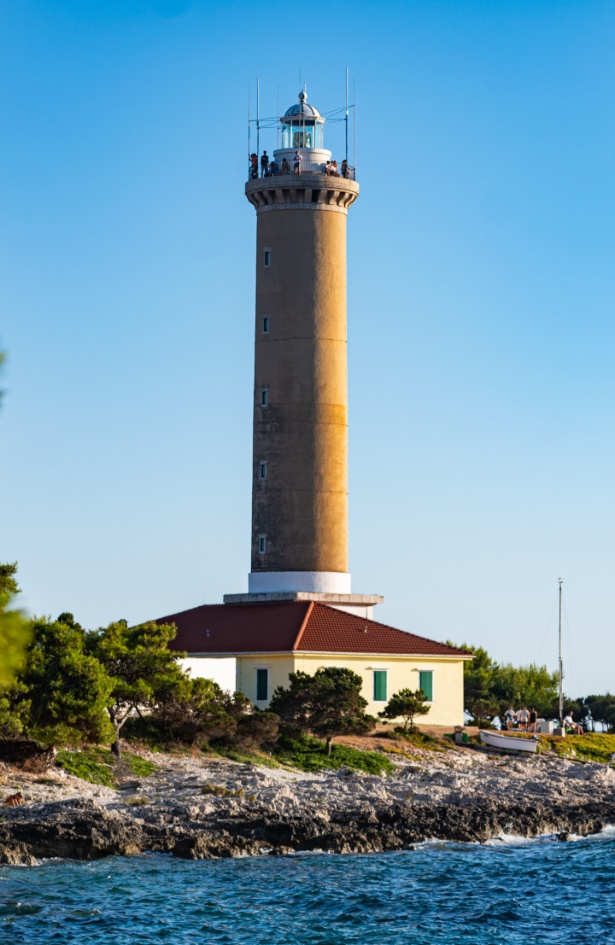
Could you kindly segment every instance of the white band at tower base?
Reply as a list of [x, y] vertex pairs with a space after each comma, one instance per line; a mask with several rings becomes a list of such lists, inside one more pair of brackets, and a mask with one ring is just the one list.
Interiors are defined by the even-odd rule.
[[264, 572], [253, 572], [249, 574], [249, 593], [253, 594], [296, 591], [331, 594], [351, 594], [351, 577], [349, 573], [343, 572], [322, 572], [300, 571]]

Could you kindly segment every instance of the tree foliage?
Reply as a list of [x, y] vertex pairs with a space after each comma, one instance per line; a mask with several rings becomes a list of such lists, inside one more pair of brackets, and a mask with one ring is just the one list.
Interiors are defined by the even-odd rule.
[[498, 704], [494, 689], [498, 667], [483, 647], [473, 648], [464, 643], [460, 648], [466, 652], [473, 654], [474, 658], [470, 661], [464, 661], [464, 708], [480, 726], [498, 713]]
[[580, 700], [579, 713], [580, 718], [588, 722], [599, 723], [605, 728], [607, 732], [611, 732], [615, 730], [615, 695], [608, 692], [603, 695], [590, 695]]
[[493, 691], [498, 704], [498, 712], [503, 713], [509, 705], [535, 707], [539, 715], [546, 716], [553, 714], [555, 704], [557, 699], [559, 678], [557, 672], [549, 673], [546, 667], [532, 663], [526, 666], [515, 667], [511, 664], [498, 665], [496, 670]]
[[279, 716], [288, 732], [300, 734], [311, 733], [325, 739], [327, 755], [331, 753], [332, 740], [336, 736], [348, 734], [365, 734], [373, 729], [376, 720], [364, 713], [368, 702], [361, 696], [362, 680], [359, 675], [346, 668], [326, 667], [320, 669], [313, 675], [302, 672], [290, 673], [288, 690], [280, 686], [275, 690], [269, 709]]
[[404, 723], [403, 728], [405, 733], [409, 725], [410, 733], [414, 731], [414, 718], [429, 713], [430, 706], [426, 702], [426, 696], [422, 689], [414, 691], [406, 688], [401, 690], [397, 693], [393, 694], [386, 706], [379, 714], [380, 717], [391, 720], [402, 718]]
[[[9, 686], [13, 683], [25, 657], [25, 650], [30, 638], [30, 626], [23, 613], [12, 606], [13, 599], [20, 591], [15, 577], [17, 570], [17, 562], [13, 563], [0, 563], [0, 703], [4, 702], [3, 687]], [[5, 360], [5, 353], [0, 350], [0, 372]], [[0, 403], [4, 392], [0, 388]], [[0, 704], [0, 712], [4, 711]]]
[[178, 679], [167, 678], [165, 683], [159, 690], [156, 704], [152, 712], [152, 721], [156, 722], [167, 739], [190, 743], [197, 743], [226, 734], [228, 730], [237, 726], [227, 711], [225, 694], [215, 682], [201, 678], [191, 679], [187, 674]]
[[29, 701], [30, 733], [48, 742], [70, 742], [76, 740], [102, 741], [109, 737], [109, 725], [106, 714], [111, 695], [111, 681], [97, 659], [86, 651], [86, 633], [70, 614], [64, 613], [55, 621], [44, 618], [33, 621], [33, 638], [27, 652], [26, 663], [20, 680]]
[[17, 562], [0, 564], [0, 687], [9, 687], [14, 680], [25, 658], [26, 648], [31, 637], [31, 627], [23, 612], [13, 606], [14, 599], [20, 591], [16, 580]]
[[122, 728], [132, 713], [155, 709], [158, 701], [168, 697], [175, 687], [181, 687], [184, 675], [178, 660], [186, 654], [170, 650], [168, 645], [176, 634], [175, 626], [152, 622], [128, 628], [126, 621], [119, 621], [88, 636], [88, 647], [92, 655], [97, 658], [110, 680], [110, 697], [107, 707], [109, 718], [115, 734], [115, 740], [112, 746], [116, 754], [121, 755], [120, 734]]
[[523, 705], [535, 707], [539, 715], [552, 715], [557, 698], [558, 686], [558, 676], [556, 672], [550, 674], [546, 667], [532, 663], [526, 666], [515, 667], [511, 664], [499, 664], [492, 659], [483, 647], [473, 648], [463, 643], [460, 648], [466, 652], [473, 653], [475, 659], [464, 663], [464, 708], [479, 725], [490, 719], [497, 714], [502, 715], [511, 704], [517, 708]]

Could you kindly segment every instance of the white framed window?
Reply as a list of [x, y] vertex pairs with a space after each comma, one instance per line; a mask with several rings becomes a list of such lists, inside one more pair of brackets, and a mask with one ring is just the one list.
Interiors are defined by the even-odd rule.
[[266, 554], [267, 548], [267, 534], [260, 534], [258, 537], [258, 548], [259, 554]]
[[269, 316], [264, 316], [262, 319], [262, 333], [264, 334], [268, 334], [269, 332], [269, 320], [270, 322]]
[[263, 252], [264, 267], [269, 269], [271, 262], [271, 248], [265, 248]]
[[259, 461], [259, 480], [267, 480], [267, 468], [268, 464], [267, 461]]
[[268, 407], [269, 403], [269, 389], [266, 387], [262, 387], [260, 395], [260, 403], [261, 407]]

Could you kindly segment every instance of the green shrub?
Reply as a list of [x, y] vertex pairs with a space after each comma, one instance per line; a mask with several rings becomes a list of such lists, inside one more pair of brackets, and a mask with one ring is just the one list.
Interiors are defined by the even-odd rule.
[[275, 751], [275, 756], [279, 762], [307, 771], [348, 768], [378, 775], [383, 773], [390, 774], [395, 771], [395, 766], [381, 752], [359, 750], [334, 742], [330, 756], [325, 753], [323, 741], [307, 736], [294, 738], [284, 737], [280, 739]]

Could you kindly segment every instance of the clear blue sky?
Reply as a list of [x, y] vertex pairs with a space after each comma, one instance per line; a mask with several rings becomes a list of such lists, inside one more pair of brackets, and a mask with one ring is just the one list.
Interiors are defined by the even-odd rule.
[[[0, 560], [19, 560], [24, 604], [35, 614], [71, 611], [89, 628], [122, 617], [137, 622], [246, 590], [249, 567], [255, 213], [243, 195], [247, 146], [247, 105], [260, 75], [262, 114], [274, 115], [296, 101], [300, 79], [307, 82], [310, 101], [326, 114], [344, 104], [345, 66], [356, 94], [360, 199], [349, 213], [350, 557], [354, 592], [385, 594], [377, 618], [429, 637], [482, 644], [500, 661], [557, 663], [557, 578], [564, 577], [566, 687], [571, 696], [614, 688], [615, 406], [615, 4], [596, 0], [337, 1], [330, 6], [170, 0], [3, 0], [0, 16], [0, 346], [8, 353], [0, 418], [1, 480]], [[327, 140], [339, 156], [342, 125], [328, 127]]]

